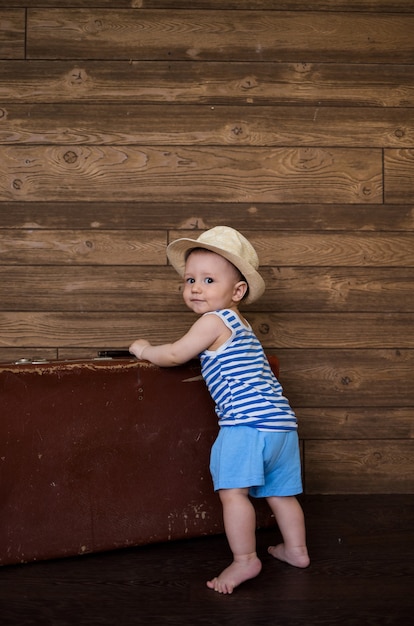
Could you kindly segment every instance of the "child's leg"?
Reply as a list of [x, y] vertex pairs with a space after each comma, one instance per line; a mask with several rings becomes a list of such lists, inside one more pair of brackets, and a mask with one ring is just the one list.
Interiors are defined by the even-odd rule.
[[273, 496], [266, 498], [269, 504], [275, 517], [283, 538], [283, 543], [268, 548], [268, 552], [276, 558], [297, 567], [304, 568], [308, 566], [310, 562], [306, 545], [306, 535], [303, 511], [298, 501], [294, 496], [280, 497]]
[[218, 490], [223, 508], [223, 515], [225, 531], [233, 557], [233, 562], [218, 576], [207, 582], [208, 587], [222, 593], [232, 593], [233, 589], [241, 583], [258, 575], [261, 570], [261, 562], [256, 555], [256, 519], [255, 510], [248, 496], [248, 489], [228, 489]]

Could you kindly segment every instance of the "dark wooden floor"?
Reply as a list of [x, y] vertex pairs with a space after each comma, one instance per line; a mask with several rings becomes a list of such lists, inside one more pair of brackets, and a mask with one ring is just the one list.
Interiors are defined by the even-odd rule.
[[267, 544], [273, 543], [276, 533], [268, 529], [258, 531], [258, 548], [264, 567], [259, 577], [242, 585], [230, 596], [222, 596], [206, 588], [205, 581], [228, 563], [229, 553], [224, 536], [202, 538], [53, 561], [3, 567], [0, 571], [0, 624], [18, 626], [37, 624], [48, 625], [177, 625], [234, 625], [240, 626], [273, 625], [365, 625], [412, 624], [414, 612], [414, 496], [329, 496], [305, 497], [302, 501], [307, 519], [308, 542], [313, 564], [308, 569], [300, 570], [276, 561], [266, 554]]

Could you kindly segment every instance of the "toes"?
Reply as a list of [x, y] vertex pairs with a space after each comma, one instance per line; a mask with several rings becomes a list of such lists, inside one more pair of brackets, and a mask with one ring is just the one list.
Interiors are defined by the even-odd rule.
[[210, 589], [217, 590], [216, 588], [217, 582], [218, 581], [217, 577], [209, 581], [207, 581], [207, 585]]

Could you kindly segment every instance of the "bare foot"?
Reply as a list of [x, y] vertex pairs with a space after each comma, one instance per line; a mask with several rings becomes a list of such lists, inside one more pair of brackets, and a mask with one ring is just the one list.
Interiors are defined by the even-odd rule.
[[282, 561], [286, 562], [291, 565], [297, 567], [301, 568], [305, 568], [309, 566], [310, 561], [306, 547], [300, 547], [287, 550], [284, 544], [282, 543], [275, 546], [269, 546], [268, 551], [273, 557]]
[[231, 565], [224, 569], [220, 575], [207, 582], [207, 586], [217, 592], [230, 595], [237, 586], [246, 581], [257, 576], [260, 572], [262, 568], [261, 562], [257, 556], [253, 558], [249, 558], [238, 561], [233, 561]]

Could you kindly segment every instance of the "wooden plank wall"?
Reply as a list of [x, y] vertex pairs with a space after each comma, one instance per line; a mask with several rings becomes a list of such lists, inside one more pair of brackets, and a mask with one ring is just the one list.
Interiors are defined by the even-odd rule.
[[176, 338], [193, 321], [182, 302], [179, 280], [165, 259], [167, 242], [224, 223], [245, 232], [258, 250], [268, 290], [262, 299], [245, 311], [268, 352], [281, 360], [281, 381], [299, 416], [306, 493], [414, 493], [414, 340], [413, 329], [414, 293], [414, 12], [412, 0], [283, 0], [192, 0], [11, 0], [0, 3], [0, 359], [91, 357], [101, 348], [124, 348], [139, 334], [161, 343]]

